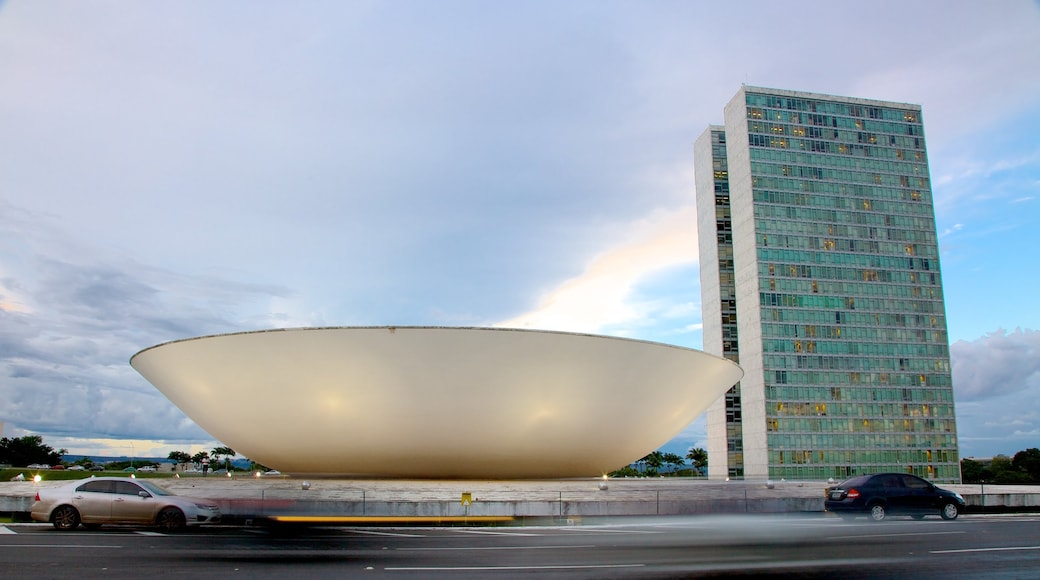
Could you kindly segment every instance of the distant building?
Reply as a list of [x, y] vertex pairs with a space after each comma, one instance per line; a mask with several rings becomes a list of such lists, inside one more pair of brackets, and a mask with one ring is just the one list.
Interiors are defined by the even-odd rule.
[[937, 481], [960, 481], [947, 329], [928, 161], [920, 107], [916, 105], [743, 86], [725, 108], [723, 126], [710, 126], [695, 143], [695, 162], [705, 351], [737, 361], [745, 371], [744, 379], [708, 409], [709, 475], [714, 478], [839, 479], [852, 474], [884, 470], [914, 473]]

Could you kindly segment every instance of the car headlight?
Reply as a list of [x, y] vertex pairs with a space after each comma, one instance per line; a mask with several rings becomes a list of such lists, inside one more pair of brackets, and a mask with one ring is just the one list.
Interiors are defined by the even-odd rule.
[[200, 509], [210, 510], [214, 511], [218, 509], [218, 505], [200, 503], [196, 503], [195, 506]]

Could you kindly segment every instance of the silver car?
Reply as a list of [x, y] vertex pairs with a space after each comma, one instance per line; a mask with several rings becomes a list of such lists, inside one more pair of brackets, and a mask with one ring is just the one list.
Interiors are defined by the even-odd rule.
[[31, 518], [36, 521], [51, 522], [58, 530], [73, 530], [81, 523], [90, 530], [105, 524], [129, 524], [154, 525], [165, 531], [178, 531], [189, 525], [195, 525], [219, 523], [221, 519], [220, 507], [213, 501], [176, 495], [147, 481], [116, 477], [93, 477], [89, 479], [75, 481], [61, 487], [40, 489], [37, 493], [31, 511]]

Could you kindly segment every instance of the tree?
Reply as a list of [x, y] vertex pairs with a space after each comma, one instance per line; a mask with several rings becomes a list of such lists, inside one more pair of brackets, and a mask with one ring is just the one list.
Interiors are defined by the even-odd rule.
[[5, 463], [14, 466], [27, 466], [31, 464], [40, 464], [55, 465], [61, 463], [62, 457], [66, 452], [65, 448], [56, 451], [51, 447], [43, 443], [42, 435], [27, 435], [20, 438], [0, 438], [0, 463]]
[[685, 458], [691, 460], [694, 468], [699, 474], [703, 474], [708, 464], [708, 455], [705, 449], [697, 447], [690, 449]]
[[992, 474], [994, 483], [1005, 484], [1016, 484], [1027, 483], [1028, 477], [1025, 473], [1019, 471], [1014, 468], [1012, 459], [1006, 455], [1001, 454], [994, 457], [991, 462], [989, 468]]
[[192, 456], [186, 452], [182, 451], [173, 451], [168, 454], [167, 459], [174, 461], [178, 465], [182, 466], [188, 462], [192, 461]]
[[963, 483], [979, 483], [983, 481], [992, 481], [992, 474], [980, 462], [970, 459], [961, 459], [961, 471]]
[[222, 446], [215, 448], [211, 451], [212, 455], [219, 464], [220, 457], [224, 457], [225, 469], [230, 470], [230, 458], [238, 454], [231, 448], [226, 446]]
[[630, 465], [626, 465], [619, 469], [611, 472], [608, 475], [611, 477], [636, 477], [640, 475], [639, 472]]
[[1040, 483], [1040, 449], [1036, 448], [1028, 448], [1015, 454], [1012, 460], [1012, 467], [1017, 471], [1025, 473], [1031, 483]]
[[678, 475], [678, 470], [685, 466], [685, 461], [683, 457], [677, 454], [673, 453], [665, 453], [663, 456], [663, 461], [668, 464], [674, 466], [674, 469], [672, 471], [673, 475]]
[[644, 463], [646, 467], [644, 473], [650, 476], [657, 476], [660, 468], [664, 465], [664, 459], [662, 453], [659, 451], [653, 451], [642, 458], [640, 462]]

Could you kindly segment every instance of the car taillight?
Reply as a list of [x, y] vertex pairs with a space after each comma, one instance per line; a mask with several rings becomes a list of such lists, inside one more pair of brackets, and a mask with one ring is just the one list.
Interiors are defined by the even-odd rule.
[[854, 488], [847, 491], [847, 498], [852, 499], [858, 498], [860, 496], [860, 492]]
[[41, 499], [38, 491], [35, 495], [35, 501], [37, 502], [41, 501]]

